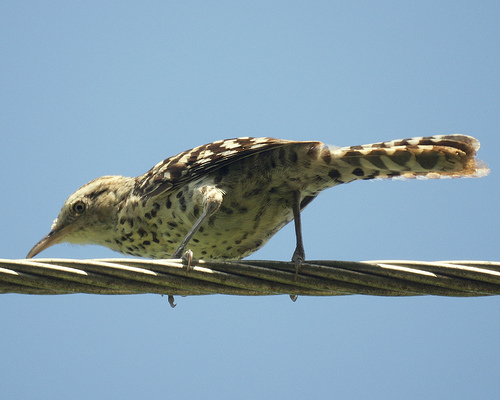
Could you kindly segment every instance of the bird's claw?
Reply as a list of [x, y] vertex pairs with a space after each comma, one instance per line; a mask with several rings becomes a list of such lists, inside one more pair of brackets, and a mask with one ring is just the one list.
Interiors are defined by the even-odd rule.
[[187, 250], [183, 255], [181, 258], [187, 265], [186, 266], [186, 270], [189, 271], [191, 270], [191, 267], [193, 259], [193, 251], [191, 250]]
[[172, 295], [168, 295], [168, 301], [171, 307], [174, 308], [176, 307], [176, 304], [174, 302], [174, 296]]

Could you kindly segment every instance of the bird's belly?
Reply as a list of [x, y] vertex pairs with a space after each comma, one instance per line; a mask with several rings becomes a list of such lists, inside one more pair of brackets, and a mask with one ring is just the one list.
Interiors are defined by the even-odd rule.
[[[189, 243], [187, 249], [192, 250], [195, 258], [206, 259], [240, 259], [254, 252], [264, 245], [276, 232], [293, 219], [291, 203], [283, 201], [283, 197], [278, 194], [261, 196], [226, 196], [220, 207], [200, 228]], [[152, 217], [150, 212], [139, 218], [135, 218], [133, 223], [125, 222], [118, 241], [107, 246], [124, 253], [143, 257], [160, 258], [170, 258], [201, 214], [203, 209], [194, 211], [194, 205], [188, 205], [186, 209], [179, 210], [174, 202], [170, 208], [162, 207]]]
[[255, 207], [227, 207], [223, 203], [221, 207], [202, 227], [193, 238], [188, 247], [200, 258], [217, 259], [240, 259], [249, 255], [263, 246], [276, 232], [293, 219], [292, 209], [285, 204], [275, 202], [261, 203]]

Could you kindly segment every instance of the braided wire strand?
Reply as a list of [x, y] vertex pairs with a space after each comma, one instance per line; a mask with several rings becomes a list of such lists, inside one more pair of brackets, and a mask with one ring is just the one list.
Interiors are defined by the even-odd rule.
[[295, 264], [290, 262], [254, 260], [226, 261], [194, 261], [189, 271], [181, 260], [155, 260], [118, 258], [82, 260], [41, 258], [12, 260], [0, 259], [0, 293], [41, 294], [62, 294], [77, 293], [100, 294], [128, 294], [151, 293], [181, 296], [215, 294], [242, 295], [270, 295], [289, 294], [305, 296], [325, 296], [358, 294], [384, 296], [406, 296], [429, 295], [462, 297], [483, 296], [500, 294], [500, 262], [476, 261], [449, 261], [431, 262], [400, 260], [385, 260], [356, 262], [348, 261], [309, 261], [301, 265], [300, 275], [295, 279]]

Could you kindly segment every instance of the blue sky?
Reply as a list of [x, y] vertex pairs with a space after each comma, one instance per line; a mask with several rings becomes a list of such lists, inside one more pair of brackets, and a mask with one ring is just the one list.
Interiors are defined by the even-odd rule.
[[[317, 140], [341, 146], [423, 135], [462, 133], [475, 136], [483, 143], [479, 154], [493, 170], [485, 179], [357, 182], [324, 192], [302, 214], [307, 258], [351, 260], [390, 259], [430, 260], [463, 259], [499, 261], [498, 226], [500, 119], [500, 3], [492, 1], [383, 1], [123, 2], [3, 2], [0, 6], [0, 160], [2, 188], [0, 243], [1, 258], [22, 258], [47, 231], [67, 196], [87, 181], [105, 174], [140, 175], [162, 159], [203, 143], [236, 136], [268, 136], [299, 140]], [[449, 298], [301, 297], [293, 304], [287, 296], [263, 297], [200, 296], [176, 299], [178, 306], [172, 311], [165, 297], [150, 295], [120, 296], [28, 296], [8, 294], [0, 296], [0, 387], [5, 398], [326, 398], [442, 399], [497, 398], [500, 387], [499, 357], [500, 301], [499, 297], [462, 299]], [[289, 260], [295, 247], [293, 226], [287, 226], [251, 259]], [[117, 256], [103, 247], [58, 245], [44, 252], [45, 257], [90, 258]]]

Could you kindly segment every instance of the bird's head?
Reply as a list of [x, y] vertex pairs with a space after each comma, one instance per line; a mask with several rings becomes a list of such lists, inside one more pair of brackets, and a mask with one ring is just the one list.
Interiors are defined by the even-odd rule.
[[37, 243], [28, 253], [27, 258], [31, 258], [53, 245], [64, 242], [79, 244], [103, 244], [111, 236], [116, 224], [119, 205], [131, 190], [133, 183], [133, 179], [120, 176], [105, 176], [96, 179], [81, 187], [66, 200], [58, 216], [53, 223], [50, 232]]

